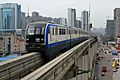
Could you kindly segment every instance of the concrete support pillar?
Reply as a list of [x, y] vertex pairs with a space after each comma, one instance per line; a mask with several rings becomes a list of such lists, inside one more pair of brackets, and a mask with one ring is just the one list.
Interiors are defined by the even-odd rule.
[[[88, 70], [88, 55], [85, 55], [85, 66], [84, 70]], [[85, 77], [84, 80], [88, 80], [88, 76], [87, 73], [84, 73]]]
[[[85, 57], [83, 55], [82, 60], [82, 70], [84, 70], [85, 66]], [[84, 79], [85, 75], [83, 73], [82, 76], [82, 80], [85, 80], [85, 77]]]
[[[92, 47], [90, 48], [90, 52], [89, 49], [86, 49], [85, 52], [80, 55], [78, 59], [76, 59], [74, 64], [64, 77], [62, 80], [66, 80], [74, 77], [75, 79], [78, 80], [88, 80], [88, 77], [91, 76], [92, 73], [85, 73], [77, 75], [76, 72], [77, 74], [77, 70], [84, 70], [82, 71], [87, 70], [88, 70], [92, 71], [94, 67], [93, 64], [93, 63], [95, 56], [96, 52], [98, 49], [96, 44], [92, 45]], [[75, 67], [79, 67], [77, 68], [75, 70]], [[76, 77], [73, 76], [75, 75]]]
[[[82, 56], [80, 56], [79, 59], [79, 70], [82, 70]], [[79, 78], [79, 80], [82, 80], [82, 75], [80, 73]]]

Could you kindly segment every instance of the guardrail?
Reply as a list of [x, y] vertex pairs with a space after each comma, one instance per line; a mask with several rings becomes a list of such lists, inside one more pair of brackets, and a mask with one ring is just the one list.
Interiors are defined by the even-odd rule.
[[58, 57], [46, 64], [33, 72], [25, 77], [20, 80], [60, 80], [66, 73], [74, 63], [77, 58], [88, 48], [89, 44], [90, 44], [95, 41], [94, 40], [94, 39], [90, 39], [90, 40], [85, 41], [82, 43], [76, 46], [63, 54], [62, 54]]
[[42, 59], [41, 58], [40, 53], [31, 53], [24, 55], [17, 58], [5, 61], [4, 62], [0, 62], [0, 80], [12, 80], [19, 79], [19, 78], [27, 73], [29, 73], [29, 70], [33, 69], [35, 69], [33, 68], [37, 66], [34, 66], [42, 63]]

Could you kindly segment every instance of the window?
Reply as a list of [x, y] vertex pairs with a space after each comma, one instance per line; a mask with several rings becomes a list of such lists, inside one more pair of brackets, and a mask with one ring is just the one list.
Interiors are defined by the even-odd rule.
[[75, 29], [74, 34], [77, 34], [77, 30], [76, 31]]
[[54, 28], [52, 28], [52, 33], [54, 36]]
[[32, 27], [29, 27], [28, 29], [28, 33], [29, 35], [33, 35], [34, 33], [34, 29], [36, 28]]
[[70, 28], [69, 30], [69, 35], [70, 33]]
[[36, 34], [40, 34], [41, 28], [36, 28], [35, 33]]
[[59, 35], [65, 35], [65, 31], [67, 30], [63, 29], [59, 29]]
[[59, 35], [61, 35], [61, 29], [59, 29]]
[[56, 26], [55, 31], [55, 35], [58, 35], [58, 30]]
[[65, 35], [65, 29], [63, 29], [63, 35]]

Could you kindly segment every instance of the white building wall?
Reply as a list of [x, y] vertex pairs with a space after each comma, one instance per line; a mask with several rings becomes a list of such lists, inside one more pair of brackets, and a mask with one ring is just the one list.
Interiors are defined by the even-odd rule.
[[76, 27], [76, 10], [71, 8], [69, 8], [68, 11], [68, 26], [72, 27]]

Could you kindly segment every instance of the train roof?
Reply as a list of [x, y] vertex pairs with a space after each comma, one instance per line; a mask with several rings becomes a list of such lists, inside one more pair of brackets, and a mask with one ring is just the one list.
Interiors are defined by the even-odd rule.
[[50, 24], [53, 26], [55, 26], [65, 28], [78, 29], [82, 30], [80, 29], [82, 28], [70, 27], [66, 26], [68, 25], [63, 25], [57, 24], [50, 22], [32, 22], [34, 23], [30, 23], [27, 25], [36, 24], [47, 24], [45, 25]]
[[41, 24], [47, 24], [47, 22], [34, 22], [30, 23], [27, 25], [39, 23], [38, 24], [40, 23]]

